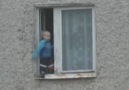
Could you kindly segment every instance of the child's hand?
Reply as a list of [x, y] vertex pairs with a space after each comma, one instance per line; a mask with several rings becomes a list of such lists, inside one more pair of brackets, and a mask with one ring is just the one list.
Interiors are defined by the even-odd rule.
[[36, 60], [38, 57], [39, 56], [35, 54], [37, 53], [33, 53], [32, 56], [32, 60]]
[[50, 73], [54, 73], [54, 65], [52, 64], [48, 66], [48, 72]]

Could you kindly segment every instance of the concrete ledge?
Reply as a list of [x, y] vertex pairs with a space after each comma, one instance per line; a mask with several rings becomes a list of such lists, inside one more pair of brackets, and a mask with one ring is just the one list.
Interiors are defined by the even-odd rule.
[[37, 77], [34, 78], [36, 79], [40, 79], [38, 80], [43, 79], [68, 79], [81, 78], [95, 78], [97, 76], [95, 72], [91, 72], [93, 73], [79, 73], [65, 74], [49, 74], [45, 75], [45, 78]]
[[91, 3], [61, 3], [59, 4], [35, 4], [34, 6], [38, 8], [48, 8], [61, 7], [93, 7], [95, 5]]

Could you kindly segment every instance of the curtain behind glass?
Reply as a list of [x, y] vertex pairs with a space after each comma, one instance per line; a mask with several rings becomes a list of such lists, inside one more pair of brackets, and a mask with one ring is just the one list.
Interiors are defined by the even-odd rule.
[[62, 29], [63, 27], [62, 34], [62, 38], [63, 56], [63, 69], [64, 71], [75, 70], [91, 70], [93, 66], [92, 63], [92, 10], [90, 9], [80, 9], [76, 10], [63, 10], [62, 13]]

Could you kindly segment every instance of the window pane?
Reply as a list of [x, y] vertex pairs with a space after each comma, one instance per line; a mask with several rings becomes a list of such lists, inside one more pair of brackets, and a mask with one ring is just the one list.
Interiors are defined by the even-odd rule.
[[91, 70], [93, 66], [92, 55], [92, 9], [78, 9], [76, 10], [63, 10], [62, 13], [62, 29], [63, 27], [62, 34], [62, 38], [63, 56], [63, 69], [64, 71], [75, 70]]

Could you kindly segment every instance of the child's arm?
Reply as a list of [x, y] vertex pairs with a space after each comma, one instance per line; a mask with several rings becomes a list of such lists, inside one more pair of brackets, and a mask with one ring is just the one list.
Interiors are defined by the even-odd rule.
[[43, 48], [45, 44], [45, 40], [41, 40], [43, 41], [40, 41], [33, 53], [32, 56], [32, 60], [38, 59], [41, 49]]

